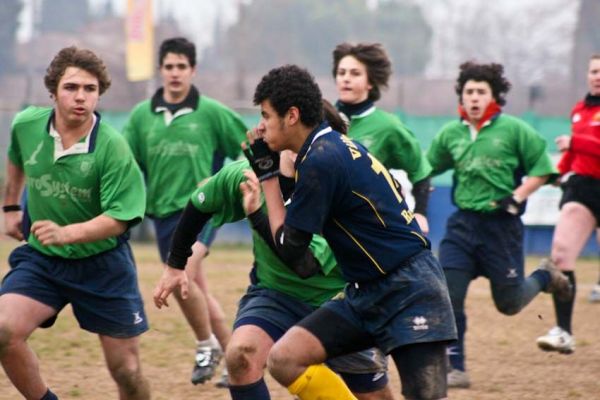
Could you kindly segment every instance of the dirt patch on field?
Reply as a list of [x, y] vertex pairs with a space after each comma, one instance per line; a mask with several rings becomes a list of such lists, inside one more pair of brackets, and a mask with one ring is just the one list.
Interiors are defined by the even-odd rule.
[[[535, 345], [535, 339], [555, 324], [550, 296], [543, 294], [517, 316], [507, 317], [498, 313], [492, 304], [487, 280], [479, 279], [471, 285], [467, 302], [468, 325], [467, 340], [467, 366], [471, 375], [472, 388], [468, 390], [453, 390], [449, 392], [449, 399], [465, 400], [526, 399], [552, 400], [600, 398], [600, 304], [590, 304], [585, 300], [598, 275], [598, 259], [580, 261], [577, 272], [578, 290], [574, 326], [577, 342], [577, 351], [569, 356], [540, 352]], [[229, 399], [228, 391], [215, 388], [213, 383], [193, 387], [189, 381], [194, 353], [193, 337], [176, 305], [166, 310], [158, 310], [151, 304], [151, 292], [162, 270], [153, 246], [136, 244], [135, 249], [141, 285], [152, 330], [142, 336], [141, 342], [144, 373], [150, 380], [154, 399]], [[117, 399], [117, 393], [105, 367], [96, 336], [80, 330], [68, 307], [51, 330], [37, 330], [30, 340], [31, 346], [40, 358], [43, 375], [52, 389], [63, 399]], [[251, 262], [250, 249], [214, 248], [205, 265], [212, 292], [221, 302], [229, 318], [233, 318], [238, 299], [246, 288]], [[0, 400], [9, 400], [21, 398], [4, 374], [0, 372]], [[273, 399], [291, 399], [289, 395], [271, 379], [267, 378]], [[392, 371], [391, 382], [399, 400], [400, 387], [396, 373]], [[12, 245], [0, 243], [0, 258], [4, 261]], [[528, 258], [529, 270], [539, 261], [535, 258]], [[0, 275], [6, 274], [7, 266], [5, 261], [0, 265]]]

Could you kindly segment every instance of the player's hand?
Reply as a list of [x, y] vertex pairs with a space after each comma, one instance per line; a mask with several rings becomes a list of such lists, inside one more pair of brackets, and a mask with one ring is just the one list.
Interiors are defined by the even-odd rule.
[[4, 213], [4, 218], [5, 234], [15, 239], [20, 241], [25, 240], [21, 228], [22, 224], [23, 212], [21, 211], [13, 211]]
[[290, 150], [283, 150], [280, 154], [280, 171], [283, 176], [290, 178], [294, 177], [295, 173], [295, 162], [298, 154]]
[[185, 270], [173, 268], [168, 266], [166, 266], [153, 294], [153, 299], [156, 307], [160, 309], [163, 305], [168, 307], [169, 305], [167, 299], [170, 294], [175, 290], [180, 290], [181, 298], [185, 300], [188, 296], [188, 286], [189, 284], [187, 275]]
[[53, 245], [58, 246], [64, 245], [68, 243], [67, 233], [64, 226], [63, 228], [52, 221], [48, 220], [40, 220], [33, 223], [31, 227], [31, 234], [33, 234], [42, 245], [47, 246]]
[[496, 202], [493, 202], [497, 208], [501, 209], [513, 215], [519, 215], [520, 210], [521, 202], [516, 199], [514, 195], [510, 195]]
[[260, 209], [262, 203], [260, 195], [261, 191], [260, 183], [254, 172], [247, 170], [243, 172], [247, 180], [244, 182], [240, 183], [240, 190], [243, 195], [243, 207], [246, 215], [250, 215]]
[[271, 150], [263, 139], [249, 132], [248, 135], [249, 141], [242, 144], [242, 149], [245, 156], [248, 160], [259, 181], [263, 181], [279, 175], [279, 153]]
[[416, 220], [421, 230], [424, 235], [428, 235], [429, 233], [429, 227], [427, 218], [425, 215], [418, 213], [414, 213], [415, 220]]
[[570, 147], [571, 140], [571, 136], [567, 135], [562, 135], [555, 138], [555, 143], [559, 151], [563, 152], [568, 150]]

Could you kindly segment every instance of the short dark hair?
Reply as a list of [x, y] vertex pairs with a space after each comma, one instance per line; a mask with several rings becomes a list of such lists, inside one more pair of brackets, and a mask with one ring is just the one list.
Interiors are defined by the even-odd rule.
[[369, 92], [368, 99], [375, 102], [381, 98], [381, 88], [387, 88], [389, 78], [392, 72], [391, 62], [386, 52], [380, 43], [361, 43], [354, 45], [347, 43], [337, 45], [333, 52], [333, 68], [332, 73], [334, 78], [336, 78], [338, 66], [342, 58], [348, 56], [352, 56], [366, 66], [368, 80], [372, 87]]
[[174, 38], [166, 39], [161, 43], [159, 51], [159, 66], [162, 66], [164, 59], [168, 53], [180, 54], [186, 56], [191, 67], [195, 67], [196, 63], [196, 49], [194, 44], [185, 38], [181, 37], [176, 37]]
[[105, 64], [95, 53], [90, 50], [84, 49], [80, 49], [74, 46], [61, 49], [53, 59], [46, 70], [46, 74], [44, 78], [44, 82], [46, 87], [50, 93], [55, 95], [57, 90], [58, 85], [65, 72], [68, 67], [76, 67], [86, 71], [94, 76], [98, 79], [99, 87], [99, 94], [101, 95], [111, 86], [111, 80]]
[[479, 82], [486, 82], [490, 85], [494, 99], [498, 105], [502, 106], [506, 103], [505, 94], [510, 90], [511, 86], [510, 82], [503, 76], [504, 68], [501, 64], [494, 63], [486, 64], [479, 64], [472, 61], [468, 61], [460, 65], [460, 72], [455, 86], [455, 90], [462, 104], [462, 91], [467, 81], [471, 80]]
[[308, 71], [295, 65], [285, 65], [271, 70], [265, 75], [257, 86], [254, 95], [254, 104], [257, 105], [268, 99], [272, 106], [279, 116], [283, 117], [290, 108], [294, 106], [298, 108], [300, 112], [300, 119], [303, 124], [309, 127], [317, 126], [323, 119], [323, 112], [322, 97], [320, 89], [313, 77]]

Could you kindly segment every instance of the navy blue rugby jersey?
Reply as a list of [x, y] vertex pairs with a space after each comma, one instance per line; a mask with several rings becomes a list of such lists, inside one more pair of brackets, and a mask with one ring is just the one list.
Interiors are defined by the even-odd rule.
[[397, 184], [385, 167], [361, 145], [331, 129], [327, 123], [323, 123], [310, 134], [300, 151], [296, 163], [296, 185], [286, 216], [285, 225], [314, 234], [322, 234], [329, 244], [341, 268], [345, 279], [350, 282], [360, 282], [379, 278], [400, 267], [407, 259], [430, 246], [429, 241], [425, 238], [405, 201], [400, 194]]

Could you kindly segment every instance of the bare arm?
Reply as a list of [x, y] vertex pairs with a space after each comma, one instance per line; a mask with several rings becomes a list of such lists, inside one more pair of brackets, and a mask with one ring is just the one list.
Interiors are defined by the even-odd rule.
[[111, 237], [117, 236], [125, 232], [127, 228], [127, 223], [105, 215], [100, 215], [92, 219], [84, 222], [60, 226], [49, 220], [41, 220], [34, 222], [31, 228], [31, 233], [44, 245], [62, 245], [80, 243], [86, 243], [105, 239]]
[[[7, 163], [7, 169], [4, 200], [4, 205], [16, 205], [20, 204], [21, 195], [23, 191], [25, 179], [24, 171], [18, 167], [9, 160]], [[13, 211], [4, 213], [5, 234], [18, 240], [23, 240], [23, 235], [21, 231], [22, 213], [21, 211]]]
[[526, 199], [534, 192], [547, 182], [550, 176], [549, 174], [544, 176], [537, 176], [529, 177], [518, 187], [514, 190], [513, 195], [518, 202], [522, 202]]

